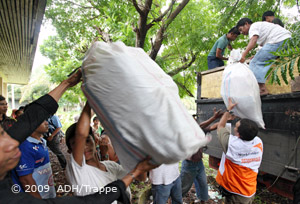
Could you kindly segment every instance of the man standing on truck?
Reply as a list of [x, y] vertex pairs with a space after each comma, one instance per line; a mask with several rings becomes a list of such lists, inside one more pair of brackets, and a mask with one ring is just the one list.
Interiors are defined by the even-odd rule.
[[244, 63], [247, 55], [257, 44], [263, 47], [255, 55], [253, 59], [251, 60], [249, 68], [253, 71], [259, 85], [261, 95], [265, 95], [268, 94], [268, 90], [266, 88], [265, 83], [266, 79], [265, 77], [271, 65], [267, 65], [267, 61], [278, 57], [274, 55], [270, 52], [275, 52], [278, 48], [282, 46], [285, 39], [291, 38], [291, 33], [284, 28], [275, 24], [267, 22], [257, 22], [253, 23], [249, 18], [242, 18], [237, 24], [236, 26], [243, 35], [249, 35], [250, 40], [245, 50], [242, 55], [240, 62]]
[[217, 67], [224, 66], [224, 64], [223, 60], [228, 60], [228, 58], [224, 57], [224, 53], [227, 46], [230, 50], [232, 50], [232, 46], [231, 46], [230, 42], [235, 40], [238, 36], [240, 33], [236, 27], [234, 27], [226, 34], [225, 34], [216, 41], [213, 47], [209, 53], [207, 58], [208, 64], [208, 69], [212, 69]]
[[258, 126], [254, 121], [247, 119], [242, 119], [236, 123], [234, 130], [235, 135], [231, 135], [229, 131], [225, 127], [227, 121], [230, 116], [232, 109], [238, 104], [233, 104], [229, 97], [228, 110], [223, 115], [218, 125], [217, 131], [218, 133], [218, 139], [221, 144], [223, 151], [222, 157], [218, 172], [216, 179], [217, 182], [220, 186], [220, 190], [223, 196], [225, 196], [225, 203], [235, 204], [236, 203], [250, 204], [253, 202], [256, 191], [258, 169], [260, 166], [262, 160], [263, 148], [263, 144], [261, 140], [257, 135], [258, 131]]

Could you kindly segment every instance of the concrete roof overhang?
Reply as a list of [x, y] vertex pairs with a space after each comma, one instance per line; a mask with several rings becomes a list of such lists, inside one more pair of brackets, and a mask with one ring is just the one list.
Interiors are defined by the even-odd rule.
[[45, 12], [46, 0], [0, 0], [0, 77], [2, 77], [2, 82], [16, 84], [27, 84], [29, 80], [32, 69], [33, 62], [37, 45], [37, 42], [43, 17]]

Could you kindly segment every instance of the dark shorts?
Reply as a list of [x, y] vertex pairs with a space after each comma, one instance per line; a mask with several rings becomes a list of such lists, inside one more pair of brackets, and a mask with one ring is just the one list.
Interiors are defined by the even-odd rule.
[[208, 65], [208, 69], [212, 69], [218, 67], [224, 66], [224, 64], [223, 60], [219, 60], [221, 59], [214, 57], [216, 56], [208, 56], [207, 59]]

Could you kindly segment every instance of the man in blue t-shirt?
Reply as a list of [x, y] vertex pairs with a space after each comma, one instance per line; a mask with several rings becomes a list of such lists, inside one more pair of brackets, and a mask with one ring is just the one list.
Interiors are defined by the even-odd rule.
[[208, 69], [212, 69], [217, 67], [224, 66], [224, 64], [223, 60], [228, 60], [228, 58], [224, 57], [224, 53], [227, 46], [230, 50], [232, 50], [232, 46], [231, 46], [230, 42], [235, 40], [238, 36], [240, 33], [236, 27], [234, 27], [226, 34], [225, 34], [216, 41], [213, 47], [209, 53], [207, 58], [208, 64]]
[[12, 176], [14, 183], [20, 185], [21, 189], [26, 192], [30, 193], [34, 197], [43, 199], [52, 198], [56, 197], [56, 194], [53, 180], [52, 171], [49, 158], [49, 154], [45, 139], [42, 138], [43, 134], [48, 131], [48, 122], [44, 121], [19, 147], [22, 154], [19, 162], [17, 166], [13, 171]]

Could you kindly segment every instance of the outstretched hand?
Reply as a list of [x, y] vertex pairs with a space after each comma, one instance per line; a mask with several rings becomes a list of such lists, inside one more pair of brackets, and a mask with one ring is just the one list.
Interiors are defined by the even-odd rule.
[[78, 70], [78, 71], [74, 73], [67, 79], [66, 80], [67, 84], [68, 82], [69, 87], [72, 87], [79, 83], [81, 80], [82, 72], [81, 74], [81, 69]]
[[239, 62], [242, 63], [244, 63], [246, 59], [246, 58], [242, 56]]
[[220, 117], [225, 113], [221, 111], [221, 109], [217, 111], [215, 107], [214, 107], [213, 111], [214, 113], [213, 117], [216, 119], [220, 118]]
[[158, 167], [160, 165], [155, 165], [151, 163], [150, 162], [151, 158], [152, 157], [148, 156], [147, 157], [136, 165], [135, 170], [139, 172], [140, 174], [151, 170]]
[[228, 98], [228, 110], [231, 111], [237, 104], [238, 103], [233, 103], [231, 98]]

